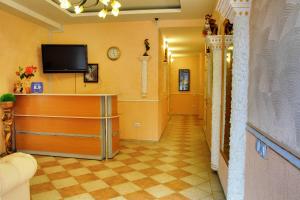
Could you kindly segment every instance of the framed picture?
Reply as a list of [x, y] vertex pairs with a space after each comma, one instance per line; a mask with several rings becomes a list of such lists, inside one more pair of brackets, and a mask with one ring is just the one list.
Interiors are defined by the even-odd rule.
[[87, 83], [98, 83], [98, 74], [99, 70], [98, 68], [98, 64], [88, 64], [87, 70], [88, 71], [84, 73], [84, 82]]
[[190, 91], [190, 70], [188, 69], [179, 69], [179, 91], [184, 91], [182, 92], [189, 91]]

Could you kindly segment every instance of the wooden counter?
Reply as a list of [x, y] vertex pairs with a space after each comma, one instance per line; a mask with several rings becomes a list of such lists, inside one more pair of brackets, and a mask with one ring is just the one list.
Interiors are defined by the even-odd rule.
[[112, 158], [119, 150], [119, 119], [117, 107], [117, 96], [109, 94], [90, 95], [78, 94], [16, 94], [17, 99], [15, 109], [15, 119], [16, 147], [18, 151], [34, 154], [70, 157], [93, 159], [97, 159]]

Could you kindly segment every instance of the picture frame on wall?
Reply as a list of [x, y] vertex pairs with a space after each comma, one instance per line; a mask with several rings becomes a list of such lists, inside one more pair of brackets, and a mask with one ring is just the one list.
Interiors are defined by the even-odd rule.
[[87, 83], [98, 83], [99, 79], [99, 69], [98, 64], [88, 64], [87, 70], [88, 71], [84, 73], [84, 82]]
[[190, 91], [190, 69], [179, 69], [179, 91], [182, 92], [186, 92]]

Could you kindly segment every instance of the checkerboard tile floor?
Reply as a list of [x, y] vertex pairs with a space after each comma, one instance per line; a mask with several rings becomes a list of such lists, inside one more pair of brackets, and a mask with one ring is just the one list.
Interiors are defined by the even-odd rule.
[[40, 156], [36, 156], [39, 166], [36, 174], [32, 179], [30, 183], [32, 200], [56, 200], [60, 199], [73, 200], [103, 200], [107, 199], [118, 200], [126, 199], [131, 200], [149, 200], [153, 199], [168, 200], [182, 200], [186, 199], [205, 200], [221, 200], [225, 199], [219, 180], [216, 174], [210, 170], [210, 153], [208, 148], [202, 131], [200, 122], [196, 117], [188, 116], [173, 116], [169, 122], [165, 132], [160, 142], [155, 143], [145, 142], [132, 142], [124, 141], [121, 145], [121, 151], [114, 159], [106, 161], [85, 160], [81, 159]]

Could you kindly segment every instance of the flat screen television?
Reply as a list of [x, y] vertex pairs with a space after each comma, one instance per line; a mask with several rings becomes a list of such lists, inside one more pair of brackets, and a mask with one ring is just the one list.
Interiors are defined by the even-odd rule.
[[42, 54], [43, 72], [46, 73], [82, 73], [87, 71], [88, 60], [87, 59], [87, 45], [71, 45], [51, 44], [42, 44]]

